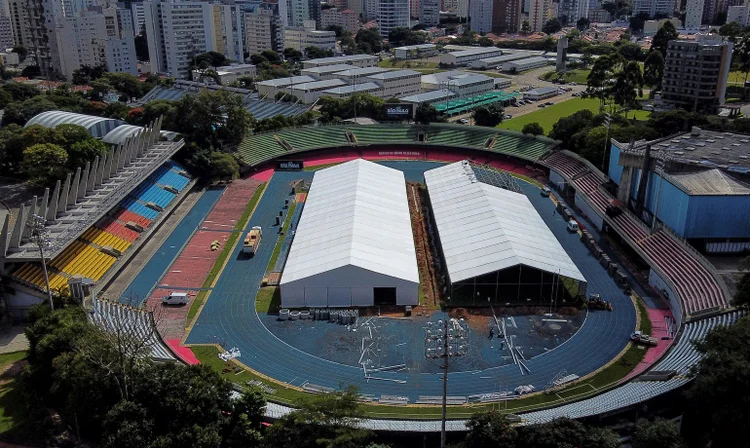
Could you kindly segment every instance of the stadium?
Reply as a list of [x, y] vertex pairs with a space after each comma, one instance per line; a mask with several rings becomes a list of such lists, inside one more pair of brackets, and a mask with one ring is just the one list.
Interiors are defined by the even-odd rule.
[[[360, 425], [377, 430], [429, 432], [440, 429], [439, 406], [442, 400], [441, 360], [451, 357], [448, 378], [449, 430], [465, 431], [464, 419], [484, 406], [502, 404], [523, 423], [545, 422], [560, 416], [580, 418], [632, 410], [689, 382], [689, 370], [700, 358], [692, 344], [717, 326], [732, 324], [741, 314], [730, 307], [727, 286], [714, 267], [687, 242], [664, 226], [650, 228], [623, 206], [614, 214], [610, 177], [574, 154], [557, 148], [557, 141], [498, 129], [455, 125], [337, 125], [281, 130], [247, 136], [236, 152], [245, 167], [242, 178], [226, 185], [202, 186], [174, 159], [184, 142], [163, 140], [160, 121], [139, 129], [60, 112], [31, 119], [44, 126], [78, 122], [106, 142], [112, 133], [113, 151], [58, 182], [57, 186], [1, 215], [0, 262], [9, 308], [19, 314], [48, 296], [45, 275], [49, 277], [49, 293], [82, 300], [94, 322], [106, 329], [127, 320], [128, 331], [148, 335], [154, 359], [197, 364], [199, 348], [209, 345], [229, 354], [238, 371], [248, 371], [267, 394], [269, 419], [288, 413], [293, 394], [324, 393], [349, 385], [357, 386], [369, 413]], [[252, 228], [262, 228], [262, 237], [248, 257], [241, 241]], [[630, 342], [630, 334], [646, 327], [655, 340], [650, 348]], [[168, 308], [161, 300], [174, 292], [187, 292], [188, 305]]]

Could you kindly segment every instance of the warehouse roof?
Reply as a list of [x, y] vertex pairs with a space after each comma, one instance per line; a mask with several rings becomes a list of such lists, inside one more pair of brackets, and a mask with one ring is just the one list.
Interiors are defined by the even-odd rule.
[[479, 179], [469, 161], [462, 161], [426, 171], [424, 175], [450, 280], [456, 282], [519, 265], [524, 265], [580, 281], [587, 281], [565, 251], [529, 200], [524, 194], [491, 185]]
[[746, 184], [737, 180], [730, 175], [717, 168], [686, 174], [666, 175], [668, 180], [690, 195], [746, 195], [750, 194], [750, 187]]
[[303, 83], [312, 82], [317, 81], [313, 77], [304, 75], [306, 76], [299, 76], [287, 77], [269, 80], [263, 81], [256, 83], [256, 86], [268, 86], [275, 87], [293, 85]]
[[412, 95], [400, 98], [399, 99], [403, 101], [414, 103], [420, 103], [430, 101], [449, 99], [457, 96], [455, 93], [447, 89], [443, 89], [441, 90], [436, 90]]
[[333, 65], [328, 65], [324, 66], [314, 67], [307, 68], [302, 70], [303, 73], [322, 74], [332, 73], [347, 70], [353, 68], [354, 66], [350, 64], [335, 64]]
[[347, 84], [339, 79], [329, 79], [331, 80], [316, 81], [293, 85], [291, 89], [296, 90], [309, 91], [319, 89], [326, 89], [341, 86]]
[[379, 80], [394, 79], [410, 76], [421, 76], [421, 72], [405, 69], [401, 70], [389, 71], [366, 76], [367, 78]]
[[381, 89], [382, 87], [376, 83], [370, 82], [363, 83], [354, 85], [347, 85], [326, 90], [322, 93], [335, 94], [347, 94], [355, 92], [366, 92], [374, 90]]
[[340, 71], [335, 73], [336, 76], [342, 76], [349, 77], [360, 76], [364, 76], [383, 72], [390, 71], [384, 68], [378, 67], [364, 67], [362, 68], [351, 68], [346, 70]]
[[401, 171], [360, 159], [356, 159], [315, 173], [281, 279], [282, 285], [349, 265], [353, 265], [376, 273], [408, 281], [419, 282], [414, 242], [407, 199], [404, 175]]

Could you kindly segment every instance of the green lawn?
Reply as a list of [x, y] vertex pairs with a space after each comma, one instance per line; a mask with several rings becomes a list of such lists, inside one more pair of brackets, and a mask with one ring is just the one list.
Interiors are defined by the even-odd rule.
[[[596, 114], [599, 110], [599, 100], [591, 98], [580, 98], [576, 97], [538, 110], [503, 122], [498, 127], [502, 129], [506, 129], [520, 131], [525, 124], [536, 122], [540, 124], [546, 133], [550, 132], [553, 125], [561, 118], [569, 116], [578, 111], [586, 109], [590, 110]], [[646, 120], [650, 114], [649, 111], [640, 111], [635, 111], [635, 117], [640, 120]], [[507, 107], [506, 112], [512, 114], [514, 109], [513, 107]], [[633, 115], [633, 110], [627, 114], [630, 119]], [[555, 102], [555, 97], [549, 100]]]
[[[736, 71], [732, 71], [729, 75], [728, 80], [729, 83], [744, 84], [746, 78], [746, 74], [743, 72]], [[750, 80], [750, 76], [746, 79]]]
[[22, 442], [28, 442], [37, 440], [44, 435], [38, 433], [36, 426], [31, 422], [27, 420], [24, 403], [25, 399], [18, 383], [14, 379], [14, 374], [18, 374], [5, 371], [12, 364], [23, 360], [26, 356], [26, 352], [17, 352], [13, 353], [0, 355], [0, 371], [6, 372], [0, 375], [0, 434], [3, 440], [11, 442], [15, 441]]
[[561, 77], [567, 82], [576, 82], [577, 84], [586, 85], [588, 76], [590, 72], [590, 69], [575, 69], [564, 73], [560, 76], [556, 71], [552, 71], [544, 74], [542, 77], [546, 80], [552, 81], [560, 78]]
[[[202, 287], [207, 288], [211, 287], [216, 277], [219, 273], [227, 259], [231, 254], [238, 239], [242, 235], [242, 231], [235, 231], [229, 237], [214, 265], [210, 271]], [[262, 184], [257, 188], [246, 207], [236, 225], [234, 230], [239, 230], [244, 229], [250, 216], [262, 194], [267, 184]], [[189, 325], [197, 313], [204, 301], [208, 293], [208, 290], [202, 290], [197, 294], [195, 299], [191, 305], [186, 318], [186, 325]]]

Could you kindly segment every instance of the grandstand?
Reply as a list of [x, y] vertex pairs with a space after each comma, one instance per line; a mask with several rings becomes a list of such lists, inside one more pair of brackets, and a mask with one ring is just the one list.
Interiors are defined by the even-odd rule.
[[256, 166], [273, 159], [295, 153], [324, 148], [363, 145], [390, 144], [436, 146], [442, 146], [489, 151], [516, 157], [530, 161], [536, 161], [557, 143], [544, 137], [532, 137], [511, 131], [482, 127], [467, 127], [459, 125], [442, 124], [420, 125], [392, 124], [381, 124], [377, 125], [341, 125], [285, 129], [268, 133], [263, 133], [249, 136], [239, 145], [238, 154], [244, 162], [250, 166]]
[[260, 99], [257, 93], [251, 91], [246, 89], [213, 85], [206, 85], [197, 82], [178, 80], [171, 87], [157, 86], [141, 98], [136, 104], [143, 105], [150, 101], [159, 100], [169, 100], [174, 101], [178, 100], [187, 94], [195, 94], [204, 89], [213, 91], [222, 90], [241, 96], [248, 112], [252, 114], [254, 118], [260, 120], [278, 115], [289, 116], [294, 116], [299, 115], [307, 111], [309, 107], [303, 104], [293, 104], [282, 102], [277, 102]]
[[89, 315], [90, 321], [98, 326], [103, 330], [117, 337], [125, 350], [137, 352], [144, 350], [144, 356], [147, 352], [154, 359], [162, 361], [176, 361], [174, 354], [161, 339], [152, 313], [139, 308], [132, 307], [116, 302], [112, 302], [95, 298], [93, 302], [93, 308]]
[[[155, 204], [164, 209], [173, 201], [177, 194], [164, 190], [162, 186], [167, 185], [173, 186], [179, 194], [191, 181], [184, 176], [185, 172], [178, 163], [170, 161], [158, 169], [136, 188], [106, 216], [90, 227], [77, 239], [49, 262], [50, 289], [57, 293], [64, 291], [70, 278], [80, 276], [99, 281], [118, 259], [122, 255], [129, 249], [141, 233], [126, 226], [136, 227], [133, 223], [145, 229], [160, 213], [144, 204]], [[22, 265], [12, 274], [12, 278], [20, 283], [38, 290], [44, 291], [45, 285], [41, 266], [35, 262], [27, 262]], [[130, 219], [135, 215], [142, 219]]]
[[727, 307], [729, 295], [727, 288], [720, 276], [709, 262], [686, 242], [664, 227], [660, 227], [652, 231], [628, 210], [623, 209], [621, 214], [611, 218], [606, 212], [609, 205], [614, 198], [601, 187], [607, 180], [601, 172], [574, 154], [567, 151], [555, 151], [540, 161], [551, 169], [550, 180], [553, 184], [566, 183], [574, 188], [584, 202], [576, 200], [576, 206], [589, 208], [589, 216], [601, 230], [604, 222], [616, 229], [623, 238], [651, 267], [653, 271], [667, 287], [652, 282], [657, 289], [665, 292], [672, 303], [672, 310], [678, 321], [688, 320], [692, 314], [720, 309]]

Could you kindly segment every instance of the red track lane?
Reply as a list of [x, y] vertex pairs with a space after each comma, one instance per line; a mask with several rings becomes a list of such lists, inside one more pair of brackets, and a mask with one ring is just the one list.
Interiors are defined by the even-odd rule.
[[667, 326], [665, 320], [666, 316], [673, 316], [669, 310], [655, 309], [648, 309], [648, 316], [652, 324], [651, 336], [659, 340], [657, 346], [648, 348], [643, 360], [621, 381], [623, 382], [638, 375], [656, 363], [667, 351], [673, 340], [662, 340], [662, 337], [668, 336]]

